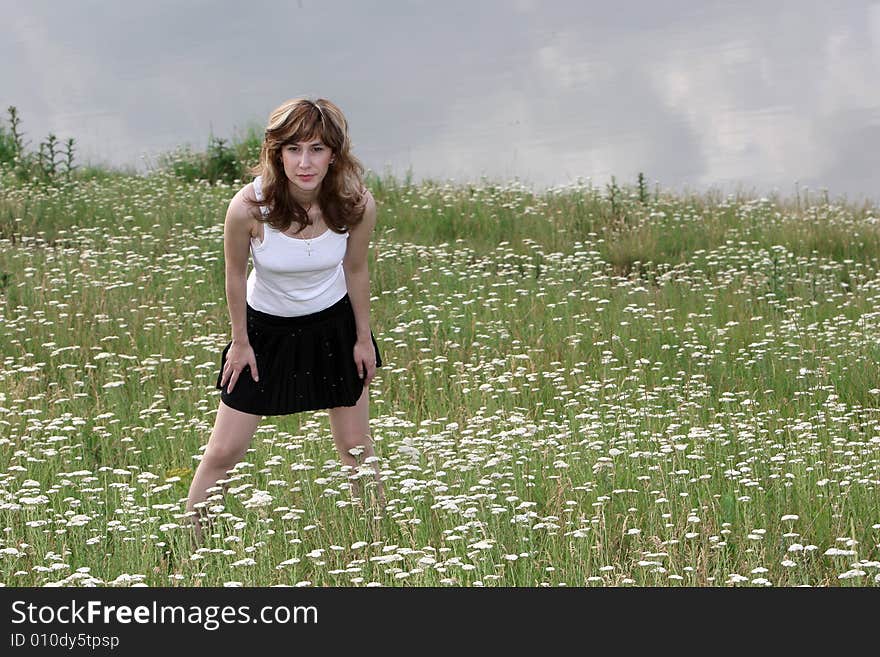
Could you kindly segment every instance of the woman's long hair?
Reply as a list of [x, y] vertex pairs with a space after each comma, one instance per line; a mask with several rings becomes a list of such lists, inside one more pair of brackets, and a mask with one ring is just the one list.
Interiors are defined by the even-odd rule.
[[268, 216], [259, 218], [281, 232], [285, 231], [295, 222], [300, 225], [298, 232], [311, 224], [306, 211], [290, 194], [282, 162], [282, 149], [289, 143], [319, 139], [332, 150], [334, 161], [329, 167], [320, 187], [318, 201], [328, 227], [339, 234], [360, 223], [363, 217], [364, 167], [351, 152], [347, 122], [341, 110], [333, 103], [325, 99], [295, 98], [282, 104], [270, 114], [261, 150], [259, 163], [251, 169], [251, 173], [261, 176], [263, 201], [258, 202], [248, 201], [253, 205], [265, 205], [269, 211]]

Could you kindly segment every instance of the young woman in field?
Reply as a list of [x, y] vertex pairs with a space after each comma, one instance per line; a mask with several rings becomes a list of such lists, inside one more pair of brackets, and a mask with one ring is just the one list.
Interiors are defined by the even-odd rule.
[[[244, 456], [262, 417], [327, 408], [334, 442], [343, 463], [355, 467], [374, 454], [369, 428], [368, 387], [382, 361], [370, 325], [370, 287], [367, 261], [369, 241], [376, 222], [375, 202], [362, 183], [363, 167], [351, 152], [347, 123], [340, 109], [329, 100], [297, 98], [284, 103], [271, 113], [254, 179], [237, 193], [229, 204], [224, 227], [225, 283], [232, 338], [223, 351], [216, 387], [221, 390], [219, 407], [212, 433], [189, 490], [186, 511], [192, 511], [198, 541], [207, 492]], [[374, 459], [378, 499], [382, 503], [382, 489]], [[248, 254], [253, 258], [253, 270], [247, 276]], [[352, 492], [359, 495], [359, 488], [353, 478]]]

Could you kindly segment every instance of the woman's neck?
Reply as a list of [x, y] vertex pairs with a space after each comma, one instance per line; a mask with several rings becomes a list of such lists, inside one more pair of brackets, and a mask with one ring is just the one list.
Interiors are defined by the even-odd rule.
[[316, 202], [317, 202], [320, 190], [320, 186], [313, 191], [309, 192], [304, 192], [296, 187], [293, 183], [288, 183], [288, 191], [295, 201], [305, 208], [309, 208]]

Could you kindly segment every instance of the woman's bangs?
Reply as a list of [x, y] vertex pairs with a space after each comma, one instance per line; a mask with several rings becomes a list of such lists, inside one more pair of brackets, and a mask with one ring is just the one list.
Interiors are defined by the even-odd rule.
[[315, 139], [322, 139], [322, 128], [320, 114], [316, 116], [307, 109], [303, 111], [295, 111], [301, 108], [294, 108], [294, 111], [290, 113], [274, 128], [267, 130], [275, 133], [274, 138], [278, 144], [284, 145], [301, 141], [309, 141]]

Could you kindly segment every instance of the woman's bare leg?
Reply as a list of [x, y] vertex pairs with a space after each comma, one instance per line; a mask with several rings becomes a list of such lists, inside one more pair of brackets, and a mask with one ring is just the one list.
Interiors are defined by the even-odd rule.
[[[369, 425], [369, 386], [364, 386], [363, 391], [356, 405], [352, 407], [339, 406], [329, 409], [330, 424], [334, 442], [343, 464], [349, 465], [356, 468], [368, 458], [375, 456]], [[378, 461], [374, 460], [372, 466], [375, 472], [376, 490], [376, 500], [381, 508], [385, 505], [384, 492], [379, 473]], [[352, 479], [352, 496], [360, 497], [360, 488], [357, 479]], [[360, 452], [356, 457], [349, 450], [356, 449]]]
[[242, 412], [231, 408], [221, 401], [217, 413], [212, 433], [202, 458], [194, 474], [187, 499], [186, 510], [196, 512], [192, 519], [195, 529], [196, 541], [201, 545], [202, 537], [201, 522], [205, 509], [194, 506], [205, 501], [207, 497], [207, 489], [211, 488], [231, 470], [245, 455], [262, 416]]

